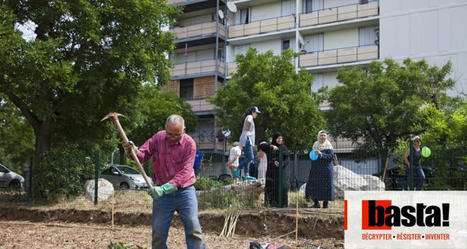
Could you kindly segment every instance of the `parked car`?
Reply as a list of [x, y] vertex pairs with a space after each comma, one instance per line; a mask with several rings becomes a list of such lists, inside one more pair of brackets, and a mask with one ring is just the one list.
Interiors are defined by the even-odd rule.
[[0, 165], [0, 187], [6, 188], [17, 189], [22, 189], [24, 185], [24, 178], [20, 175], [10, 170], [5, 166], [1, 164]]
[[[148, 187], [142, 175], [136, 170], [130, 166], [124, 165], [113, 164], [107, 169], [102, 172], [101, 177], [107, 180], [112, 183], [115, 189], [144, 189]], [[150, 183], [152, 184], [152, 179]]]

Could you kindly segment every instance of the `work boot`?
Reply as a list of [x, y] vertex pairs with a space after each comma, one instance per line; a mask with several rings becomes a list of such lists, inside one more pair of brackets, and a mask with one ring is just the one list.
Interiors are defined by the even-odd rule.
[[328, 201], [323, 201], [323, 208], [328, 208]]

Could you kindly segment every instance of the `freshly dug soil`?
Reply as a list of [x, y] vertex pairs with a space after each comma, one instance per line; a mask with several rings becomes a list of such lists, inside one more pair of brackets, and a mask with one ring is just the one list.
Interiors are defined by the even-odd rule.
[[[279, 236], [295, 230], [296, 224], [296, 218], [293, 209], [262, 209], [256, 210], [243, 211], [240, 215], [236, 227], [236, 234], [256, 237], [261, 236]], [[0, 210], [0, 220], [7, 220], [14, 221], [23, 220], [37, 222], [51, 222], [56, 221], [70, 223], [91, 223], [104, 225], [112, 223], [112, 213], [108, 211], [96, 210], [54, 209], [45, 210], [30, 208], [2, 207]], [[343, 239], [343, 215], [327, 210], [323, 211], [311, 210], [306, 213], [299, 215], [298, 227], [299, 237], [309, 239], [328, 238]], [[132, 226], [145, 225], [150, 226], [151, 217], [151, 213], [144, 212], [138, 213], [116, 212], [114, 215], [114, 225], [127, 225]], [[199, 216], [200, 222], [205, 232], [220, 233], [225, 221], [225, 213], [213, 212], [201, 212]], [[182, 227], [181, 221], [176, 214], [172, 224], [174, 227]]]
[[[115, 226], [112, 231], [109, 226], [93, 224], [54, 222], [7, 221], [0, 221], [0, 247], [7, 249], [22, 249], [26, 248], [31, 249], [65, 249], [106, 249], [110, 243], [122, 242], [129, 248], [151, 248], [151, 228], [148, 226], [129, 226], [123, 225]], [[294, 248], [329, 248], [343, 248], [343, 241], [332, 238], [316, 240], [309, 240], [299, 239], [297, 243], [291, 238], [258, 237], [236, 235], [232, 238], [221, 237], [214, 233], [204, 233], [206, 242], [208, 248], [219, 249], [248, 249], [251, 241], [285, 244]], [[167, 244], [170, 249], [181, 249], [186, 248], [184, 232], [183, 228], [171, 226]]]
[[[111, 229], [112, 215], [111, 211], [68, 209], [44, 209], [7, 206], [9, 207], [0, 207], [0, 245], [6, 249], [13, 248], [107, 248], [111, 241], [120, 242], [145, 248], [150, 248], [151, 232], [150, 222], [152, 213], [144, 212], [114, 212], [114, 230]], [[219, 237], [225, 220], [225, 211], [218, 211], [200, 212], [200, 219], [206, 239], [209, 248], [249, 248], [247, 243], [254, 241], [285, 244], [297, 248], [343, 248], [343, 215], [340, 210], [308, 209], [300, 209], [298, 232], [298, 242], [295, 241], [295, 209], [263, 209], [242, 211], [237, 222], [234, 238]], [[184, 230], [179, 218], [175, 216], [170, 231], [168, 244], [169, 248], [185, 248]]]

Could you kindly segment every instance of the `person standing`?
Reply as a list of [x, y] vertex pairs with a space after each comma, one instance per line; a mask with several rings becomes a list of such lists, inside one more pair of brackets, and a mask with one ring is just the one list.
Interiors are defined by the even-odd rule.
[[203, 155], [202, 151], [198, 150], [197, 149], [195, 159], [193, 167], [195, 174], [195, 176], [198, 176], [199, 171], [201, 167], [201, 163], [203, 156]]
[[317, 140], [313, 145], [313, 149], [318, 156], [316, 160], [312, 161], [308, 179], [306, 186], [305, 195], [306, 199], [309, 200], [313, 199], [314, 203], [313, 208], [320, 208], [319, 201], [323, 201], [323, 208], [328, 208], [328, 201], [334, 200], [333, 166], [334, 153], [332, 144], [328, 141], [326, 131], [323, 130], [318, 133]]
[[177, 211], [184, 225], [185, 231], [186, 244], [188, 249], [202, 249], [206, 248], [205, 242], [198, 216], [198, 203], [194, 186], [196, 179], [193, 167], [196, 151], [196, 145], [193, 139], [185, 133], [185, 123], [183, 117], [174, 114], [168, 117], [165, 124], [165, 129], [158, 132], [150, 138], [138, 149], [133, 142], [122, 143], [126, 153], [130, 155], [131, 150], [135, 151], [141, 163], [148, 161], [152, 156], [153, 160], [153, 180], [155, 184], [148, 192], [153, 197], [152, 226], [152, 249], [167, 249], [166, 243], [169, 229], [175, 210]]
[[[413, 142], [414, 150], [413, 160], [414, 172], [413, 176], [415, 181], [415, 189], [418, 190], [422, 190], [423, 183], [425, 179], [425, 175], [421, 164], [421, 143], [422, 141], [420, 136], [416, 136], [412, 138]], [[407, 166], [406, 175], [405, 190], [409, 190], [409, 171], [411, 168], [409, 159], [410, 153], [410, 147], [406, 152], [404, 156], [404, 164]]]
[[259, 163], [258, 168], [258, 179], [264, 179], [266, 178], [267, 166], [267, 157], [266, 152], [261, 149], [263, 147], [262, 144], [267, 142], [263, 142], [257, 147], [259, 147], [258, 156], [257, 155]]
[[244, 115], [244, 119], [242, 131], [239, 141], [240, 148], [244, 151], [245, 157], [241, 159], [239, 163], [239, 169], [243, 171], [242, 176], [249, 177], [250, 166], [254, 159], [253, 148], [255, 145], [255, 128], [254, 119], [261, 113], [257, 106], [252, 106], [247, 109]]
[[[289, 162], [289, 153], [288, 149], [284, 144], [282, 135], [277, 131], [273, 136], [271, 145], [269, 146], [265, 145], [261, 142], [261, 150], [267, 151], [267, 156], [268, 160], [266, 173], [265, 194], [265, 201], [267, 205], [277, 207], [288, 207], [288, 187], [286, 173], [286, 168]], [[282, 155], [282, 166], [280, 166], [280, 155]], [[280, 179], [280, 174], [282, 174], [282, 179]], [[281, 191], [278, 190], [282, 187]], [[281, 202], [281, 205], [278, 203]]]
[[229, 154], [229, 160], [226, 164], [226, 165], [231, 171], [233, 179], [233, 182], [236, 183], [238, 182], [238, 178], [240, 178], [238, 171], [239, 163], [239, 158], [241, 154], [241, 150], [239, 146], [239, 142], [234, 142]]

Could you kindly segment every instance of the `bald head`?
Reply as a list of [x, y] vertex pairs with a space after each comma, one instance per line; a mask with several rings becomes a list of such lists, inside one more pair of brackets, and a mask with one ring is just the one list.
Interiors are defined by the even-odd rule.
[[185, 128], [185, 122], [182, 116], [175, 114], [171, 114], [166, 120], [165, 126], [167, 127], [170, 123], [170, 125], [174, 125], [181, 124], [184, 130]]

